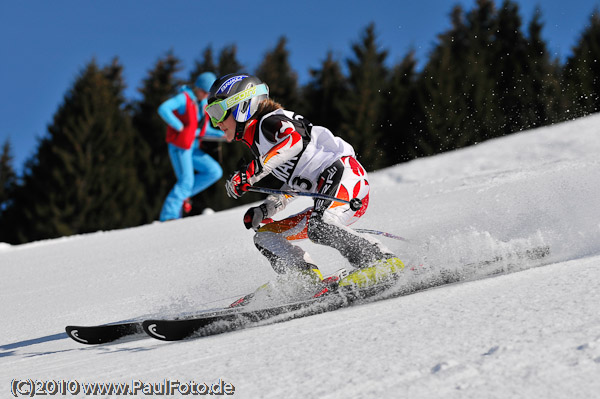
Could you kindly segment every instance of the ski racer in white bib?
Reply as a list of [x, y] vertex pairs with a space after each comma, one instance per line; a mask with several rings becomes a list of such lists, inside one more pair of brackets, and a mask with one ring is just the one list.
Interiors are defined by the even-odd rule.
[[307, 238], [313, 242], [337, 249], [355, 269], [363, 269], [384, 263], [388, 270], [397, 271], [404, 267], [403, 263], [379, 242], [371, 237], [360, 234], [348, 227], [365, 213], [369, 202], [369, 184], [366, 171], [356, 159], [353, 147], [323, 126], [314, 126], [300, 115], [285, 109], [268, 97], [268, 86], [255, 76], [244, 74], [234, 74], [219, 78], [211, 87], [206, 110], [212, 122], [224, 132], [227, 141], [242, 141], [250, 148], [254, 158], [248, 165], [233, 173], [226, 183], [227, 192], [230, 197], [239, 198], [252, 186], [270, 173], [283, 183], [280, 189], [323, 194], [348, 201], [353, 198], [362, 199], [362, 207], [355, 212], [347, 203], [315, 198], [314, 205], [297, 214], [278, 221], [270, 219], [296, 197], [282, 194], [268, 196], [260, 206], [252, 207], [244, 214], [244, 223], [246, 228], [255, 230], [254, 243], [277, 273], [284, 274], [295, 272], [320, 285], [324, 277], [307, 252], [290, 242]]

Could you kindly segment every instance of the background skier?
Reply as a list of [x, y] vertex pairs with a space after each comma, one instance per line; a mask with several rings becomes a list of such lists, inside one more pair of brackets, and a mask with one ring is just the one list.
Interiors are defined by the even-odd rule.
[[167, 124], [166, 140], [168, 144], [169, 156], [177, 179], [176, 183], [165, 199], [160, 215], [160, 222], [180, 218], [183, 212], [189, 212], [191, 208], [190, 198], [204, 190], [220, 179], [223, 173], [222, 169], [218, 162], [200, 148], [202, 138], [206, 136], [215, 136], [222, 137], [223, 133], [210, 125], [204, 111], [207, 104], [208, 93], [217, 76], [211, 72], [205, 72], [197, 77], [193, 90], [187, 86], [181, 86], [178, 94], [162, 103], [158, 109], [158, 113]]

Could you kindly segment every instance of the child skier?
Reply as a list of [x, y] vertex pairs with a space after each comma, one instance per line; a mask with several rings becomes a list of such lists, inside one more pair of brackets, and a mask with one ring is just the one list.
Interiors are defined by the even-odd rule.
[[[297, 214], [276, 222], [270, 218], [285, 208], [295, 197], [288, 195], [269, 195], [261, 205], [248, 209], [244, 216], [245, 227], [255, 229], [254, 243], [276, 272], [282, 274], [295, 272], [305, 280], [316, 283], [316, 295], [322, 294], [323, 276], [309, 255], [301, 248], [289, 242], [304, 239], [337, 249], [354, 267], [360, 270], [371, 270], [370, 274], [352, 274], [344, 279], [362, 286], [370, 283], [368, 279], [376, 274], [397, 272], [404, 267], [403, 263], [392, 253], [371, 237], [364, 236], [347, 227], [359, 219], [366, 211], [369, 200], [369, 186], [366, 171], [356, 159], [352, 146], [332, 134], [326, 127], [314, 126], [300, 115], [286, 109], [269, 98], [268, 86], [255, 76], [244, 74], [233, 74], [219, 78], [211, 87], [206, 110], [213, 124], [222, 130], [227, 141], [241, 141], [248, 145], [255, 158], [245, 167], [233, 174], [225, 184], [229, 197], [239, 198], [253, 185], [270, 173], [283, 182], [282, 189], [329, 195], [343, 200], [360, 199], [363, 205], [358, 211], [353, 211], [348, 204], [331, 200], [315, 199], [313, 206]], [[376, 272], [369, 268], [379, 268]]]

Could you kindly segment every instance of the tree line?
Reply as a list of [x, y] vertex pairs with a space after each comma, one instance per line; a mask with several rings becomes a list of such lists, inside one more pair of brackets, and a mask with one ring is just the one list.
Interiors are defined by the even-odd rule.
[[[235, 43], [215, 53], [210, 45], [203, 50], [184, 80], [178, 76], [184, 69], [181, 61], [171, 51], [159, 58], [141, 83], [139, 100], [128, 100], [124, 95], [123, 67], [117, 58], [102, 67], [93, 59], [82, 70], [66, 93], [33, 157], [26, 162], [22, 176], [15, 174], [10, 142], [6, 141], [0, 149], [0, 242], [19, 243], [62, 236], [141, 225], [157, 220], [163, 200], [175, 181], [165, 142], [165, 124], [157, 114], [158, 105], [174, 94], [179, 85], [193, 81], [203, 71], [213, 71], [219, 76], [230, 73], [251, 72], [269, 84], [271, 97], [316, 124], [325, 126], [353, 145], [362, 163], [370, 171], [415, 159], [475, 144], [489, 139], [594, 113], [600, 108], [600, 16], [594, 11], [565, 62], [552, 57], [542, 37], [542, 14], [539, 10], [527, 24], [523, 24], [517, 3], [507, 0], [498, 5], [492, 0], [478, 0], [470, 11], [455, 5], [450, 15], [452, 27], [440, 34], [422, 69], [418, 70], [414, 51], [410, 51], [395, 65], [388, 67], [388, 52], [379, 44], [375, 23], [369, 24], [351, 46], [351, 56], [341, 61], [328, 52], [318, 69], [310, 70], [310, 81], [301, 86], [290, 63], [286, 37], [282, 36], [275, 47], [267, 51], [256, 71], [250, 71], [237, 59]], [[248, 193], [237, 202], [227, 198], [222, 180], [193, 199], [193, 216], [207, 207], [220, 210], [259, 200], [261, 195]], [[251, 156], [243, 144], [206, 143], [202, 147], [222, 164], [226, 177], [238, 167], [238, 159]]]

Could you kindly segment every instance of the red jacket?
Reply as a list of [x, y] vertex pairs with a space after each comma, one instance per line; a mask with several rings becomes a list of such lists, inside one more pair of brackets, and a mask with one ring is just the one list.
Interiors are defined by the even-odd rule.
[[194, 100], [186, 93], [184, 93], [186, 97], [186, 106], [185, 113], [182, 115], [175, 111], [173, 113], [184, 125], [183, 131], [179, 132], [170, 126], [167, 126], [166, 141], [178, 147], [185, 149], [191, 148], [198, 126], [198, 106]]

